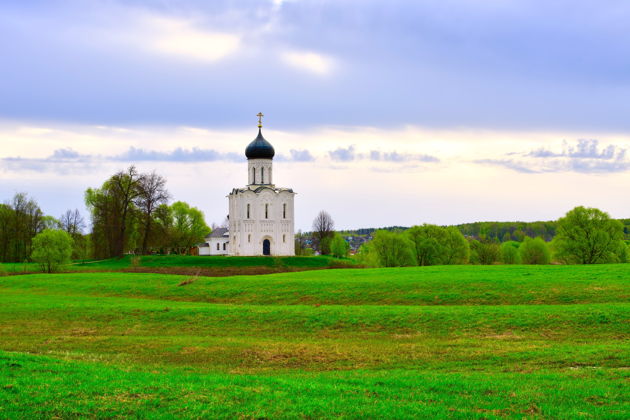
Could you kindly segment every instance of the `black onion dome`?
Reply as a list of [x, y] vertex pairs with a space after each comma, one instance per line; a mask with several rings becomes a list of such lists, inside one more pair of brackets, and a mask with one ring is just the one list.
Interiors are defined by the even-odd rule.
[[259, 132], [257, 137], [248, 145], [246, 149], [245, 154], [248, 159], [271, 159], [275, 156], [275, 151], [273, 147], [263, 136], [260, 127]]

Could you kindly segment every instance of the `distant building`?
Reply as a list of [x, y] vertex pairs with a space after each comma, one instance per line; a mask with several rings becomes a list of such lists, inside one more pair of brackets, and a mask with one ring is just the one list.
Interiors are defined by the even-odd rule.
[[205, 239], [205, 243], [199, 246], [199, 255], [229, 255], [229, 233], [227, 228], [215, 228]]
[[229, 229], [218, 234], [216, 229], [207, 239], [207, 246], [199, 247], [199, 255], [220, 255], [253, 256], [265, 255], [278, 256], [295, 256], [294, 225], [294, 193], [292, 189], [276, 187], [273, 183], [273, 158], [275, 154], [274, 147], [262, 136], [262, 121], [263, 113], [258, 113], [258, 136], [246, 147], [245, 154], [248, 160], [248, 184], [241, 188], [234, 188], [228, 196], [229, 202]]

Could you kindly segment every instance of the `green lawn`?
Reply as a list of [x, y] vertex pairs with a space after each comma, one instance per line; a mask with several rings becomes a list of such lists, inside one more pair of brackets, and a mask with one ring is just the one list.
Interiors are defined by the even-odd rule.
[[629, 418], [630, 344], [630, 265], [602, 265], [598, 266], [479, 266], [325, 270], [266, 275], [215, 278], [133, 273], [81, 273], [0, 277], [0, 418], [113, 417], [167, 418], [171, 417], [314, 418], [320, 417], [461, 418]]

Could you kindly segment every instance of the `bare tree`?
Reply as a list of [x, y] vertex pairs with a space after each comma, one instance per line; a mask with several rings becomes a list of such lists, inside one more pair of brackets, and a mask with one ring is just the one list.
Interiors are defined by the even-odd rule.
[[84, 219], [81, 215], [78, 209], [73, 210], [68, 210], [60, 217], [61, 228], [68, 233], [74, 238], [78, 235], [82, 234], [84, 228], [86, 227]]
[[117, 237], [115, 242], [114, 255], [119, 256], [123, 256], [125, 249], [125, 245], [127, 238], [127, 229], [129, 220], [129, 216], [133, 206], [134, 202], [139, 195], [138, 191], [139, 175], [134, 165], [132, 165], [127, 170], [116, 173], [108, 182], [111, 189], [120, 219], [120, 223]]
[[323, 210], [321, 210], [313, 221], [313, 237], [315, 245], [321, 254], [327, 254], [330, 250], [330, 241], [334, 233], [334, 222], [330, 214]]
[[154, 212], [160, 205], [168, 202], [170, 195], [165, 187], [166, 183], [166, 179], [154, 172], [148, 174], [144, 174], [139, 177], [137, 186], [138, 194], [135, 199], [135, 203], [142, 215], [142, 221], [144, 229], [142, 243], [142, 253], [147, 255], [149, 241], [152, 231], [152, 223]]

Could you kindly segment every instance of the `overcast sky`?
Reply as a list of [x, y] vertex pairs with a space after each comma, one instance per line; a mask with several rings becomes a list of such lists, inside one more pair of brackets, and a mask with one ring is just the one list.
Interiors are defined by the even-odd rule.
[[46, 213], [57, 216], [70, 207], [84, 211], [83, 194], [86, 188], [100, 186], [108, 176], [130, 164], [165, 175], [174, 200], [183, 200], [203, 210], [209, 223], [222, 221], [227, 211], [227, 192], [247, 182], [244, 148], [256, 135], [256, 113], [264, 112], [265, 136], [276, 147], [275, 184], [296, 189], [296, 228], [307, 230], [319, 209], [329, 210], [340, 229], [428, 223], [449, 224], [483, 220], [554, 220], [576, 205], [596, 206], [616, 217], [629, 217], [630, 156], [625, 153], [630, 141], [630, 3], [624, 0], [574, 1], [472, 0], [403, 1], [279, 1], [5, 0], [0, 3], [0, 201], [8, 200], [15, 192], [26, 191], [38, 201]]

